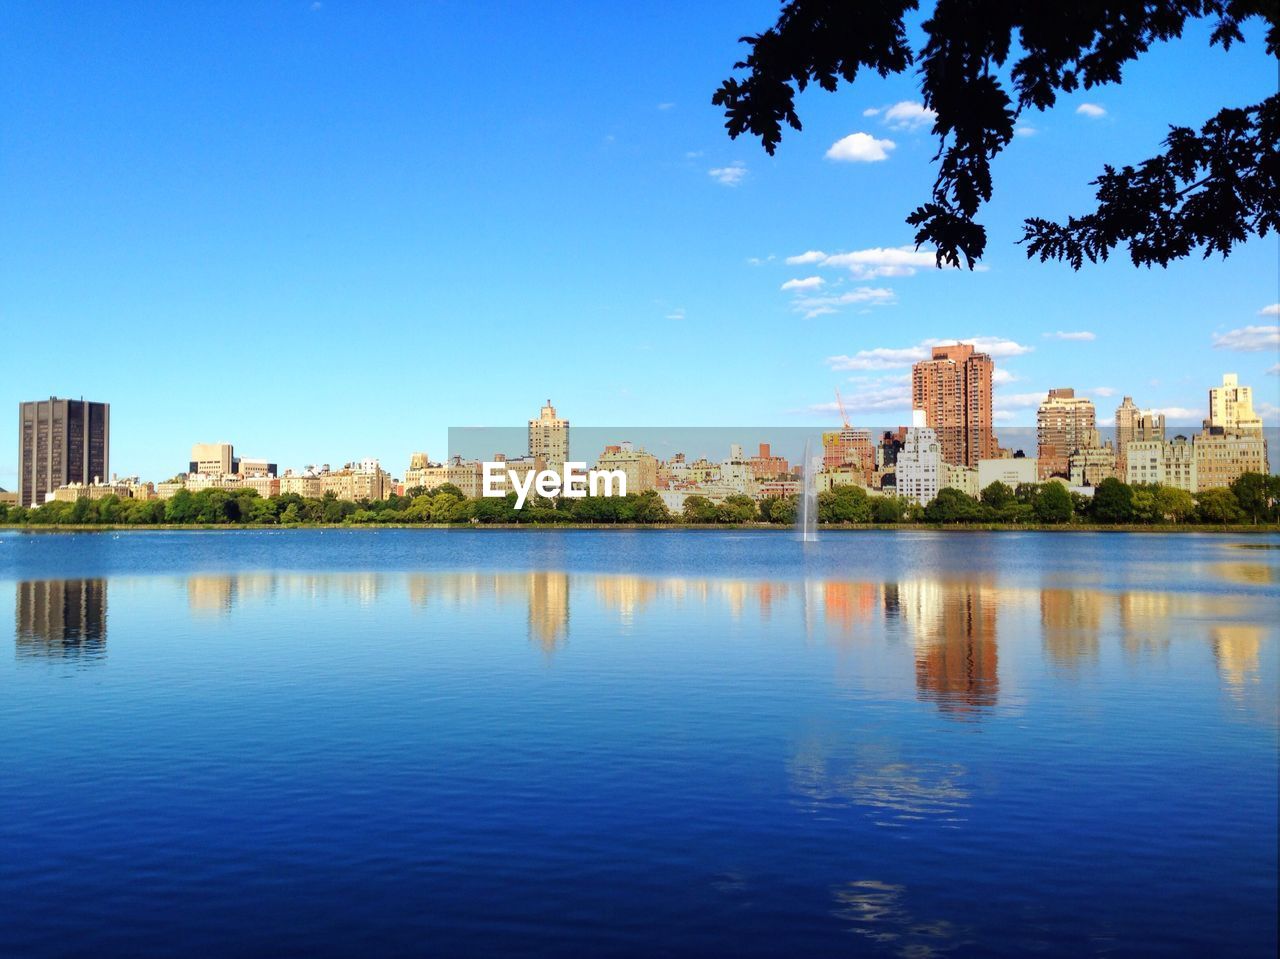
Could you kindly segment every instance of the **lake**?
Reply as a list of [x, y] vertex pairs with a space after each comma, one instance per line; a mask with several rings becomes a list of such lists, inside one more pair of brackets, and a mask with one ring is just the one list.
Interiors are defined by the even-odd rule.
[[0, 657], [0, 954], [7, 956], [1113, 956], [1273, 956], [1276, 945], [1280, 536], [837, 531], [807, 545], [780, 531], [632, 530], [287, 530], [0, 535], [0, 623], [13, 624], [11, 653]]

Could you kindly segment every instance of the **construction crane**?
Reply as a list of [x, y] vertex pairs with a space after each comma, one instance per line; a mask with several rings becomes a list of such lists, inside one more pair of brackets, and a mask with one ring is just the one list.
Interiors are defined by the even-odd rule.
[[841, 395], [838, 387], [836, 387], [835, 392], [837, 403], [845, 431], [851, 429], [851, 424]]

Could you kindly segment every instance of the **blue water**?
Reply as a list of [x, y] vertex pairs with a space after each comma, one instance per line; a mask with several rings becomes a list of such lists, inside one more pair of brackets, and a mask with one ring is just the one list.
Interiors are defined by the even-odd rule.
[[1280, 537], [1106, 534], [842, 533], [805, 546], [781, 531], [322, 531], [0, 535], [0, 623], [14, 624], [12, 655], [0, 655], [0, 956], [1272, 956], [1276, 945]]

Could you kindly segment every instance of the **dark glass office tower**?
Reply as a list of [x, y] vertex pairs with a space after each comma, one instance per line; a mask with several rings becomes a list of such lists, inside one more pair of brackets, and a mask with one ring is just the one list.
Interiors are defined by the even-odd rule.
[[109, 480], [109, 404], [52, 397], [48, 400], [21, 403], [19, 431], [19, 504], [26, 507], [37, 506], [45, 502], [46, 494], [66, 484]]

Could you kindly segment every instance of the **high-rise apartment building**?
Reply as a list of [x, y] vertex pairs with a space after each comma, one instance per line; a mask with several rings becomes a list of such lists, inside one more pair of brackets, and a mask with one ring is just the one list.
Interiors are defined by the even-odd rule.
[[557, 418], [556, 410], [549, 399], [541, 409], [539, 417], [528, 422], [528, 456], [545, 461], [547, 468], [560, 473], [569, 457], [569, 420]]
[[1115, 412], [1115, 443], [1117, 474], [1123, 478], [1127, 472], [1126, 447], [1131, 442], [1146, 442], [1163, 441], [1165, 436], [1165, 415], [1152, 410], [1141, 410], [1129, 396], [1125, 396]]
[[1077, 450], [1101, 448], [1096, 425], [1096, 414], [1093, 402], [1083, 397], [1077, 397], [1071, 388], [1051, 389], [1037, 411], [1037, 436], [1039, 473], [1041, 481], [1053, 476], [1070, 477], [1069, 458]]
[[998, 448], [993, 431], [992, 398], [994, 362], [989, 354], [976, 352], [970, 343], [933, 347], [931, 359], [915, 363], [912, 373], [912, 409], [924, 412], [927, 426], [936, 432], [944, 462], [976, 467], [979, 460], [996, 456]]
[[59, 487], [74, 483], [89, 484], [109, 478], [109, 404], [52, 397], [47, 400], [20, 403], [18, 467], [19, 471], [19, 506], [34, 507], [45, 502], [47, 495]]
[[1218, 427], [1228, 434], [1262, 436], [1262, 420], [1253, 410], [1251, 387], [1238, 385], [1238, 376], [1232, 372], [1223, 375], [1222, 386], [1209, 389], [1209, 418], [1204, 423], [1205, 428]]
[[658, 459], [652, 454], [625, 441], [620, 444], [606, 446], [597, 461], [595, 468], [599, 470], [621, 470], [626, 477], [626, 487], [628, 494], [645, 492], [657, 488], [657, 473]]

